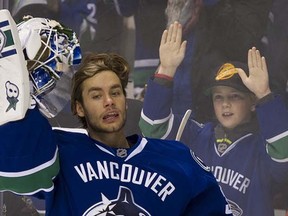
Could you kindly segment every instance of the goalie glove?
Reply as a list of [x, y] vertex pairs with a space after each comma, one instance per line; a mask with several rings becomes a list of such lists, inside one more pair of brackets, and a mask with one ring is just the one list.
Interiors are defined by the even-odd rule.
[[25, 116], [27, 110], [30, 104], [30, 98], [29, 75], [26, 63], [21, 46], [20, 40], [18, 34], [16, 25], [8, 10], [0, 10], [0, 125], [4, 124], [10, 121], [13, 121], [21, 119]]

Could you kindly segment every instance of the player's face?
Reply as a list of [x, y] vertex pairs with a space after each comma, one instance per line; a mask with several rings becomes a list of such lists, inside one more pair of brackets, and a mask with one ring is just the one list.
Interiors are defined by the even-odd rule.
[[87, 127], [90, 135], [94, 138], [100, 138], [98, 137], [107, 134], [122, 132], [125, 123], [126, 117], [126, 100], [121, 84], [120, 80], [114, 72], [110, 71], [103, 71], [86, 80], [82, 84], [83, 89], [82, 94], [83, 100], [83, 104], [77, 103], [77, 114], [81, 117], [85, 117], [87, 123]]
[[232, 129], [239, 125], [250, 121], [251, 119], [252, 113], [255, 109], [254, 101], [251, 95], [246, 93], [241, 92], [233, 88], [225, 86], [218, 86], [213, 88], [212, 93], [213, 103], [215, 114], [218, 120], [225, 128]]

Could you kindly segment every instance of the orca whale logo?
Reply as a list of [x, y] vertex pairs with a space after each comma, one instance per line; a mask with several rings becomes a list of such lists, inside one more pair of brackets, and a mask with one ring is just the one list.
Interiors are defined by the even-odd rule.
[[234, 216], [241, 216], [243, 215], [243, 211], [238, 204], [230, 200], [227, 200], [231, 210]]
[[120, 186], [118, 194], [118, 196], [116, 199], [112, 200], [107, 199], [107, 197], [102, 194], [102, 201], [90, 207], [83, 215], [84, 216], [132, 216], [130, 215], [137, 216], [151, 216], [145, 209], [135, 203], [134, 199], [133, 194], [130, 189], [126, 188], [127, 187]]

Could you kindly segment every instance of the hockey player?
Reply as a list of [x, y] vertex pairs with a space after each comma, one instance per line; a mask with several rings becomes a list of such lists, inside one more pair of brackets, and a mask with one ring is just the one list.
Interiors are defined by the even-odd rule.
[[226, 63], [218, 70], [218, 74], [213, 74], [213, 79], [206, 93], [211, 96], [217, 121], [200, 124], [189, 117], [190, 110], [184, 117], [175, 115], [171, 109], [172, 97], [172, 82], [177, 68], [181, 62], [185, 53], [186, 41], [182, 41], [182, 26], [176, 22], [163, 32], [159, 53], [161, 63], [157, 72], [148, 84], [140, 121], [140, 128], [145, 136], [166, 139], [175, 139], [180, 140], [186, 144], [209, 165], [229, 202], [234, 215], [252, 215], [273, 216], [273, 205], [272, 187], [275, 182], [282, 182], [288, 178], [288, 153], [287, 149], [288, 114], [281, 98], [271, 93], [268, 82], [268, 74], [265, 59], [255, 47], [248, 51], [248, 65], [243, 63]]
[[125, 88], [128, 82], [129, 70], [127, 62], [121, 57], [115, 54], [88, 54], [73, 77], [72, 86], [71, 105], [73, 113], [78, 116], [85, 129], [70, 131], [59, 129], [52, 130], [47, 120], [39, 111], [37, 106], [31, 106], [23, 119], [3, 123], [0, 127], [1, 142], [0, 161], [0, 191], [10, 190], [18, 194], [34, 195], [46, 200], [46, 215], [172, 215], [199, 215], [203, 216], [214, 215], [231, 215], [231, 211], [221, 190], [215, 178], [208, 168], [197, 158], [189, 148], [180, 142], [146, 138], [136, 135], [125, 137], [123, 127], [125, 123], [127, 106], [125, 95]]
[[46, 199], [46, 215], [96, 215], [100, 214], [135, 215], [231, 215], [225, 199], [214, 177], [207, 167], [184, 145], [175, 141], [168, 141], [144, 138], [136, 135], [125, 138], [123, 128], [126, 117], [125, 87], [128, 81], [128, 75], [129, 69], [127, 63], [120, 56], [105, 54], [90, 54], [83, 61], [82, 65], [76, 73], [73, 80], [72, 99], [72, 110], [80, 119], [86, 129], [85, 133], [60, 130], [52, 130], [48, 122], [39, 112], [37, 108], [28, 110], [25, 118], [19, 121], [7, 123], [0, 127], [1, 140], [1, 170], [0, 183], [1, 190], [8, 189], [20, 194], [33, 194]]

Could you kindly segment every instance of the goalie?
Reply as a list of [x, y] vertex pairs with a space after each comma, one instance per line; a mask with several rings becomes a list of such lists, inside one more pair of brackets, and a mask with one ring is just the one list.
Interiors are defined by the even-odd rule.
[[[125, 137], [124, 130], [127, 106], [125, 89], [128, 83], [129, 71], [128, 63], [119, 55], [110, 53], [95, 54], [91, 53], [85, 57], [73, 77], [72, 82], [71, 106], [73, 114], [77, 115], [86, 130], [75, 132], [60, 130], [52, 130], [46, 118], [41, 115], [37, 108], [27, 110], [25, 117], [20, 120], [3, 124], [0, 128], [1, 139], [0, 164], [0, 191], [11, 190], [19, 194], [33, 195], [46, 200], [46, 215], [147, 215], [199, 215], [203, 216], [214, 215], [232, 215], [225, 198], [212, 173], [185, 145], [176, 141], [159, 140], [146, 138], [136, 135]], [[73, 45], [71, 51], [68, 44], [68, 51], [53, 59], [51, 65], [54, 70], [50, 70], [50, 66], [46, 68], [48, 62], [41, 61], [37, 50], [24, 48], [28, 68], [32, 85], [32, 97], [38, 103], [44, 114], [51, 114], [50, 105], [44, 97], [53, 91], [54, 85], [59, 76], [63, 77], [62, 70], [76, 60], [78, 47]], [[53, 47], [50, 43], [49, 48], [58, 51], [67, 44], [62, 44], [62, 40]], [[25, 26], [35, 25], [29, 20], [18, 27], [20, 36]], [[46, 47], [45, 42], [41, 56], [46, 56], [44, 51]], [[40, 21], [39, 26], [43, 24], [44, 19]], [[55, 28], [50, 26], [50, 32]]]

